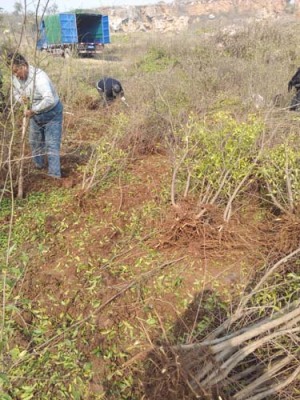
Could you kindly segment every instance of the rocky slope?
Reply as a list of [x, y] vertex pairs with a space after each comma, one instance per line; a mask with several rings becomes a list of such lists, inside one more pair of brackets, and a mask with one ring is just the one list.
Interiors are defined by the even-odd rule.
[[142, 6], [112, 7], [101, 8], [100, 11], [110, 16], [111, 26], [112, 31], [116, 32], [121, 31], [125, 32], [142, 31], [170, 31], [186, 29], [191, 24], [204, 19], [214, 19], [221, 16], [236, 15], [245, 15], [252, 16], [259, 19], [264, 18], [275, 18], [284, 14], [290, 14], [297, 15], [299, 7], [300, 0], [175, 0], [171, 3], [160, 2], [154, 5]]

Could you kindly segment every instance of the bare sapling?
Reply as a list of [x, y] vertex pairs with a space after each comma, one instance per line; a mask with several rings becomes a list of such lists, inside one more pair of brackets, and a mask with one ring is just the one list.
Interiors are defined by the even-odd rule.
[[[25, 139], [28, 122], [28, 117], [24, 114], [23, 117], [22, 123], [21, 142], [21, 150], [19, 166], [18, 184], [18, 188], [17, 197], [19, 199], [23, 198], [23, 194], [24, 190], [23, 189], [24, 178], [23, 169], [24, 165], [25, 145]], [[26, 109], [26, 107], [24, 111], [24, 112], [25, 113]]]

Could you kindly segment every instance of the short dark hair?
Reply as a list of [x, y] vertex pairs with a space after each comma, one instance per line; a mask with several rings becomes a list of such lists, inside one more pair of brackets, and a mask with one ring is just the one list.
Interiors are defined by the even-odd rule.
[[7, 54], [7, 64], [9, 65], [13, 65], [20, 66], [24, 65], [28, 66], [28, 63], [24, 56], [19, 53], [14, 53], [12, 52]]

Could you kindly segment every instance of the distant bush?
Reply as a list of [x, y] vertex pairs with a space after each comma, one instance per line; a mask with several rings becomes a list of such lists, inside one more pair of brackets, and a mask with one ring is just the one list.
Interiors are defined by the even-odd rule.
[[163, 70], [174, 65], [176, 61], [175, 57], [168, 54], [165, 49], [156, 47], [151, 47], [143, 58], [137, 65], [140, 70], [144, 72], [158, 72]]

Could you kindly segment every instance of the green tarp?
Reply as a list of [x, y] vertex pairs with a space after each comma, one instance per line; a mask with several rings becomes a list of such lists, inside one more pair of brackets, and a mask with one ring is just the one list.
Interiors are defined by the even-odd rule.
[[52, 15], [50, 16], [45, 16], [44, 20], [46, 31], [47, 40], [49, 44], [60, 44], [61, 42], [61, 33], [60, 20], [59, 15]]

